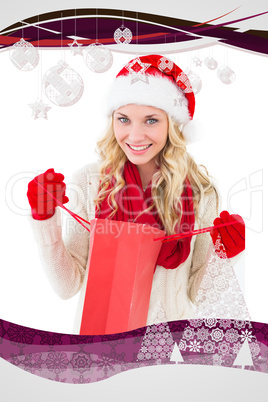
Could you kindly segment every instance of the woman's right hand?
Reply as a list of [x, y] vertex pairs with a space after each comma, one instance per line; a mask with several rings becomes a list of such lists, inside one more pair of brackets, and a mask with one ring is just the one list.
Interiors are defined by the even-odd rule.
[[65, 193], [66, 186], [64, 182], [64, 175], [60, 173], [55, 173], [54, 169], [48, 169], [47, 171], [37, 176], [31, 181], [29, 182], [27, 195], [28, 199], [30, 205], [33, 218], [37, 220], [46, 220], [54, 215], [57, 203], [42, 187], [37, 184], [37, 182], [39, 183], [48, 191], [60, 202], [63, 204], [68, 202], [69, 200]]

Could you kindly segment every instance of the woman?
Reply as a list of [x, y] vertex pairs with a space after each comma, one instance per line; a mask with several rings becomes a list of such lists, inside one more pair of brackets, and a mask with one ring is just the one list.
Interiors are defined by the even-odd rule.
[[[197, 165], [186, 150], [186, 144], [191, 137], [191, 127], [195, 106], [195, 98], [188, 78], [179, 67], [165, 57], [153, 55], [133, 59], [118, 74], [108, 97], [108, 114], [110, 118], [109, 126], [104, 136], [98, 143], [101, 164], [89, 164], [76, 173], [73, 181], [80, 190], [78, 194], [75, 212], [88, 221], [95, 217], [120, 221], [133, 221], [137, 223], [144, 223], [163, 229], [169, 235], [191, 231], [195, 228], [216, 225], [211, 232], [163, 243], [158, 259], [154, 275], [147, 321], [147, 325], [162, 321], [184, 319], [193, 317], [194, 302], [206, 265], [206, 259], [211, 236], [214, 244], [220, 236], [228, 257], [232, 257], [240, 253], [245, 247], [243, 222], [217, 229], [216, 226], [225, 222], [239, 220], [239, 216], [229, 215], [226, 210], [217, 218], [218, 195], [205, 170]], [[61, 235], [61, 228], [57, 224], [60, 218], [59, 208], [55, 211], [57, 203], [46, 195], [36, 182], [37, 180], [46, 188], [62, 203], [68, 202], [62, 175], [50, 169], [29, 183], [28, 197], [32, 210], [32, 222], [38, 241], [47, 273], [54, 288], [61, 297], [68, 298], [74, 295], [82, 288], [77, 319], [79, 324], [85, 289], [84, 279], [88, 256], [89, 235], [75, 220], [64, 242]]]

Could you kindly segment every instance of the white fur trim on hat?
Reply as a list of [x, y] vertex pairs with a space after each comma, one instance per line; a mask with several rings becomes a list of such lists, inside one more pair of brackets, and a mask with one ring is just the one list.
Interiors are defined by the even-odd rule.
[[134, 104], [152, 106], [163, 110], [167, 113], [176, 121], [181, 124], [187, 124], [191, 119], [188, 109], [188, 102], [182, 91], [178, 87], [175, 83], [172, 83], [169, 79], [159, 75], [146, 75], [147, 82], [140, 80], [133, 82], [133, 78], [131, 74], [124, 76], [120, 76], [116, 78], [107, 99], [107, 107], [108, 115], [110, 115], [117, 109], [125, 105]]

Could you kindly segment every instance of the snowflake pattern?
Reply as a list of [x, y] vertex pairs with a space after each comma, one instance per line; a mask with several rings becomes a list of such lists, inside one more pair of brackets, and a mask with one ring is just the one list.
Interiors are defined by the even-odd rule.
[[74, 353], [70, 362], [70, 364], [75, 372], [76, 371], [77, 371], [82, 374], [86, 371], [88, 371], [89, 367], [91, 366], [92, 362], [88, 355], [85, 353], [77, 352], [79, 353]]
[[226, 256], [225, 248], [217, 238], [216, 245], [211, 247], [205, 273], [204, 273], [196, 298], [196, 304], [195, 317], [216, 317], [214, 318], [223, 317], [226, 319], [231, 318], [244, 320], [249, 319], [249, 313], [241, 290], [230, 261]]
[[49, 371], [51, 371], [57, 374], [61, 373], [67, 370], [68, 364], [69, 362], [66, 353], [56, 352], [52, 351], [54, 352], [49, 352], [48, 355], [46, 362], [46, 365]]
[[174, 345], [174, 341], [167, 323], [166, 324], [158, 324], [148, 327], [145, 335], [142, 342], [142, 345], [139, 351], [137, 358], [139, 361], [146, 360], [161, 360], [170, 359], [173, 349]]
[[[244, 369], [268, 373], [268, 342], [266, 338], [268, 325], [244, 320], [224, 318], [219, 319], [213, 318], [184, 320], [176, 322], [157, 324], [126, 333], [100, 336], [81, 336], [58, 334], [35, 330], [0, 320], [0, 356], [13, 365], [28, 372], [57, 382], [77, 384], [89, 383], [104, 380], [118, 373], [135, 368], [161, 364], [175, 364], [170, 359], [176, 342], [183, 358], [182, 364], [199, 364], [232, 367], [245, 340], [248, 344], [252, 359], [252, 365], [245, 364]], [[237, 366], [240, 370], [244, 366]]]
[[200, 350], [200, 342], [198, 342], [195, 338], [194, 341], [190, 341], [189, 350], [195, 352], [199, 352]]
[[211, 336], [212, 340], [215, 340], [213, 341], [218, 342], [222, 340], [224, 336], [224, 334], [222, 330], [218, 328], [211, 330]]
[[20, 345], [29, 344], [33, 343], [33, 341], [36, 331], [32, 329], [21, 326], [20, 325], [10, 324], [10, 326], [7, 332], [7, 333], [9, 337], [10, 341], [20, 344]]
[[183, 333], [183, 338], [189, 341], [191, 339], [193, 339], [194, 335], [194, 330], [193, 332], [192, 328], [189, 327], [185, 329]]
[[238, 341], [239, 337], [238, 331], [233, 328], [231, 328], [227, 330], [225, 334], [225, 339], [230, 343], [236, 343]]
[[207, 341], [209, 337], [209, 330], [206, 328], [199, 328], [197, 331], [197, 339], [200, 339], [203, 343], [206, 339]]
[[247, 328], [244, 332], [242, 329], [240, 336], [241, 342], [243, 343], [247, 338], [248, 342], [252, 342], [253, 337], [252, 332], [253, 331], [248, 331], [248, 330]]
[[204, 351], [207, 353], [214, 353], [216, 348], [214, 343], [213, 342], [209, 340], [210, 341], [204, 342]]

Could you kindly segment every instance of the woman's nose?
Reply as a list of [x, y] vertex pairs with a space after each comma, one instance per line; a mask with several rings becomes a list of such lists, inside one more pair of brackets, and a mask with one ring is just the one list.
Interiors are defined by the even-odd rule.
[[144, 140], [145, 136], [145, 134], [143, 130], [141, 125], [139, 124], [132, 124], [129, 131], [129, 141], [134, 143], [138, 143]]

